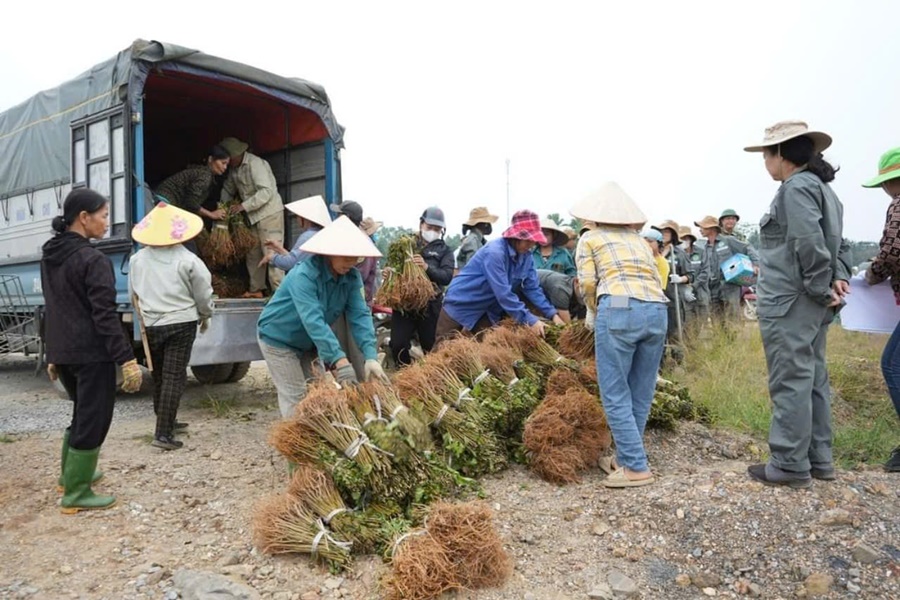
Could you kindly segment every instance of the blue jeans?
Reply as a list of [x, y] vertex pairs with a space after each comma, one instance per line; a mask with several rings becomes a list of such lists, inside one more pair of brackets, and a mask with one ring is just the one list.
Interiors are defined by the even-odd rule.
[[[663, 353], [667, 327], [667, 309], [665, 304], [606, 295], [599, 299], [595, 322], [595, 350], [599, 388], [608, 423], [615, 443], [618, 464], [634, 471], [647, 471], [648, 465], [642, 439], [654, 395], [658, 370]], [[624, 300], [628, 306], [614, 307], [610, 305]]]
[[896, 327], [884, 349], [881, 360], [881, 369], [892, 401], [896, 412], [900, 419], [900, 322]]

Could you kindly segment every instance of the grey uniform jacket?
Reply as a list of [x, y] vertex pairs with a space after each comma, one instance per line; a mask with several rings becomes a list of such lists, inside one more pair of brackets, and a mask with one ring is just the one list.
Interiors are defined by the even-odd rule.
[[769, 208], [760, 221], [760, 275], [758, 283], [758, 313], [760, 317], [783, 317], [799, 296], [804, 295], [825, 307], [832, 302], [831, 287], [835, 280], [850, 280], [848, 245], [842, 238], [842, 205], [833, 190], [812, 173], [804, 170], [795, 173], [783, 182]]
[[701, 258], [699, 270], [695, 275], [695, 282], [697, 287], [702, 288], [714, 287], [720, 283], [725, 283], [720, 267], [722, 263], [736, 254], [746, 254], [754, 265], [759, 264], [759, 256], [754, 248], [749, 243], [743, 242], [733, 236], [721, 234], [717, 236], [714, 250], [711, 250], [708, 242], [698, 243], [695, 247], [700, 254]]
[[465, 236], [462, 241], [457, 252], [456, 263], [457, 269], [462, 270], [478, 250], [485, 245], [485, 238], [481, 231], [472, 228]]

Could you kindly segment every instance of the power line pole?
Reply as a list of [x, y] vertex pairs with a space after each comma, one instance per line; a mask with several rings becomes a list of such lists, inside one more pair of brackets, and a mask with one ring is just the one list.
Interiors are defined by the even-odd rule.
[[510, 159], [507, 158], [505, 162], [506, 170], [506, 223], [509, 224], [510, 220]]

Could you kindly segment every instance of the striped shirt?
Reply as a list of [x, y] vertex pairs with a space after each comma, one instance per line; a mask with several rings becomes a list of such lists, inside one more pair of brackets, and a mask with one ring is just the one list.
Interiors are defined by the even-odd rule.
[[576, 253], [579, 282], [586, 302], [591, 309], [595, 309], [597, 298], [604, 295], [625, 296], [644, 301], [666, 303], [666, 299], [657, 265], [651, 250], [645, 240], [631, 228], [601, 225], [596, 229], [586, 232], [579, 241]]

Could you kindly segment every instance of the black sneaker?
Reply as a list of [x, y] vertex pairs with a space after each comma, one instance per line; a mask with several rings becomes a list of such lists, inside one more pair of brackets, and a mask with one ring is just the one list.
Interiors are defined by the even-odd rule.
[[837, 475], [833, 466], [829, 464], [821, 464], [819, 465], [813, 465], [810, 470], [810, 475], [816, 479], [826, 481], [833, 481], [837, 479]]
[[885, 464], [884, 469], [889, 472], [900, 472], [900, 446], [897, 446], [892, 452], [891, 456]]
[[167, 451], [172, 450], [183, 448], [183, 442], [182, 442], [171, 437], [163, 436], [155, 438], [151, 444], [153, 446]]
[[766, 485], [775, 486], [785, 486], [797, 489], [802, 489], [811, 487], [812, 483], [812, 479], [809, 473], [798, 473], [786, 471], [767, 464], [757, 464], [748, 467], [748, 472], [751, 478]]
[[188, 428], [189, 424], [185, 422], [176, 421], [174, 424], [174, 430], [178, 431], [179, 430], [183, 430]]

